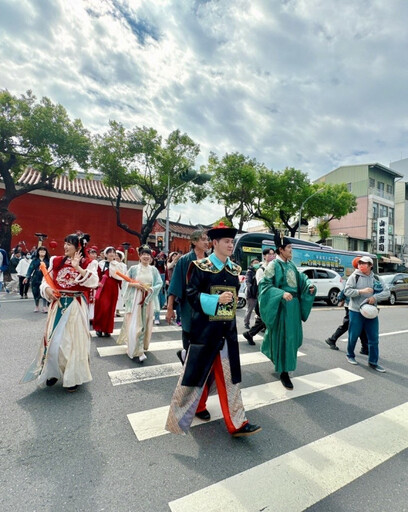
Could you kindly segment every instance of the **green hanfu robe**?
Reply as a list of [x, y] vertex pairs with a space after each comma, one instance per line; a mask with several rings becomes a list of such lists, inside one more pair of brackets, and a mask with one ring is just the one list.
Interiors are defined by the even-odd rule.
[[[299, 273], [295, 265], [290, 261], [285, 262], [280, 259], [275, 259], [267, 266], [263, 279], [259, 282], [258, 296], [261, 318], [267, 327], [261, 348], [261, 351], [274, 363], [276, 372], [288, 372], [296, 370], [297, 358], [297, 352], [303, 341], [302, 322], [307, 320], [312, 307], [316, 290], [311, 294], [308, 288], [312, 285], [304, 273]], [[283, 299], [284, 291], [293, 294], [293, 298], [290, 302]]]

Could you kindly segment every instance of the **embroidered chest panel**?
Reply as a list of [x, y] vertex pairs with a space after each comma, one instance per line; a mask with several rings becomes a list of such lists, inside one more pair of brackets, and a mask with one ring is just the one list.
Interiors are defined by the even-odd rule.
[[202, 258], [204, 259], [192, 261], [200, 270], [207, 272], [216, 273], [220, 272], [224, 269], [229, 273], [234, 276], [238, 276], [241, 271], [241, 267], [234, 263], [231, 269], [229, 266], [224, 266], [223, 269], [218, 269], [211, 260], [210, 258]]
[[66, 289], [73, 288], [78, 286], [78, 282], [74, 280], [80, 276], [79, 271], [76, 271], [73, 267], [69, 266], [65, 266], [58, 270], [55, 280], [62, 289]]

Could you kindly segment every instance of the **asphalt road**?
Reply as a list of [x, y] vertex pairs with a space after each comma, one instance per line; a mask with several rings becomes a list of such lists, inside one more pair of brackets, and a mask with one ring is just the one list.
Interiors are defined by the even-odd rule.
[[[249, 420], [264, 427], [262, 432], [248, 439], [234, 439], [229, 436], [221, 419], [197, 426], [186, 436], [162, 435], [149, 426], [168, 404], [177, 381], [177, 358], [172, 343], [167, 350], [163, 342], [181, 339], [177, 328], [154, 333], [148, 359], [142, 364], [132, 361], [125, 354], [107, 355], [114, 340], [93, 338], [91, 352], [93, 381], [71, 395], [58, 386], [43, 390], [37, 389], [34, 383], [19, 384], [20, 378], [36, 354], [45, 325], [45, 315], [32, 313], [33, 301], [15, 299], [2, 293], [0, 297], [1, 388], [0, 485], [0, 510], [4, 512], [45, 511], [140, 511], [144, 512], [218, 510], [228, 512], [295, 510], [365, 512], [408, 511], [407, 469], [408, 457], [408, 372], [408, 305], [382, 306], [380, 316], [380, 359], [388, 373], [380, 374], [368, 369], [365, 356], [356, 355], [360, 364], [354, 367], [345, 360], [345, 341], [339, 342], [340, 351], [331, 351], [323, 341], [342, 321], [343, 310], [317, 303], [304, 327], [304, 341], [294, 377], [295, 393], [283, 390], [269, 361], [250, 359], [259, 356], [259, 340], [255, 348], [240, 342], [243, 365], [243, 392], [252, 410], [246, 410]], [[243, 311], [239, 311], [239, 332], [243, 332]], [[134, 372], [112, 374], [107, 373], [127, 369]], [[211, 412], [216, 416], [216, 406], [211, 405]], [[131, 424], [128, 415], [137, 422]]]

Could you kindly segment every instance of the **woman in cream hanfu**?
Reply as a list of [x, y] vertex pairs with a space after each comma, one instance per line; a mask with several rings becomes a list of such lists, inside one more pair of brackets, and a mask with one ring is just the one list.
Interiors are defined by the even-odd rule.
[[138, 251], [140, 261], [138, 265], [131, 266], [127, 274], [133, 282], [126, 282], [126, 289], [124, 293], [125, 311], [125, 315], [123, 325], [119, 336], [117, 340], [117, 344], [128, 344], [127, 353], [130, 358], [138, 357], [141, 363], [148, 357], [145, 354], [149, 347], [152, 332], [154, 312], [154, 298], [158, 295], [163, 283], [160, 275], [156, 267], [150, 265], [151, 259], [151, 249], [147, 246], [141, 246]]
[[[127, 266], [125, 262], [125, 255], [122, 251], [118, 250], [116, 250], [116, 254], [117, 268], [122, 274], [126, 274], [127, 272]], [[116, 305], [116, 317], [117, 317], [121, 316], [120, 311], [124, 309], [124, 304], [123, 295], [125, 290], [123, 285], [125, 284], [123, 283], [122, 282], [122, 286], [119, 292], [118, 297]]]
[[24, 376], [21, 382], [28, 382], [36, 379], [39, 387], [52, 386], [61, 380], [63, 386], [69, 391], [74, 391], [82, 384], [92, 380], [89, 363], [90, 351], [90, 340], [88, 310], [88, 299], [90, 289], [98, 286], [97, 262], [90, 260], [84, 250], [90, 235], [83, 235], [71, 234], [66, 237], [64, 243], [65, 256], [56, 256], [51, 258], [48, 273], [43, 280], [40, 287], [40, 294], [51, 303], [49, 308], [45, 334], [40, 346], [38, 355]]

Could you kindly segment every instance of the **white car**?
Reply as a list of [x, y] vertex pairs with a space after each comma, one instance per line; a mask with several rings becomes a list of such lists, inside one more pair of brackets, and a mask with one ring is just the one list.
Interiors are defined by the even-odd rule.
[[298, 271], [305, 273], [311, 282], [317, 288], [316, 300], [325, 300], [329, 305], [334, 306], [339, 302], [337, 297], [341, 290], [343, 290], [345, 285], [345, 280], [336, 272], [332, 270], [318, 267], [298, 267]]
[[246, 282], [241, 280], [240, 288], [238, 294], [237, 309], [241, 309], [245, 307], [246, 305]]

